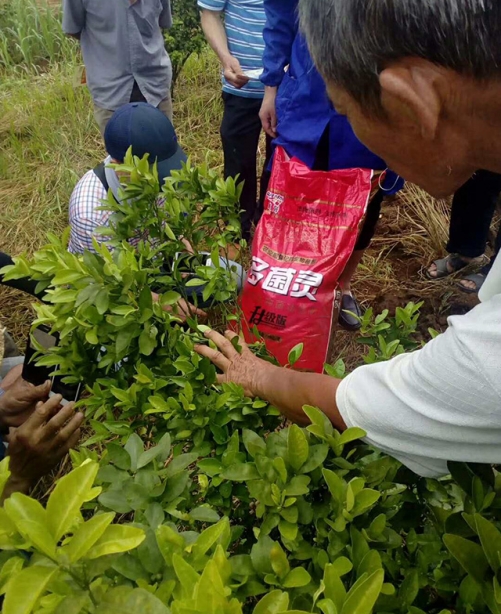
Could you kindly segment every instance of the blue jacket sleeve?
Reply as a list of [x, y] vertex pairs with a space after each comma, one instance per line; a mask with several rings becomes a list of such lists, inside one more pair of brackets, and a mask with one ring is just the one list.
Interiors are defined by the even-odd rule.
[[297, 10], [298, 0], [264, 0], [264, 5], [266, 16], [266, 23], [263, 34], [265, 42], [265, 49], [263, 58], [264, 70], [261, 79], [262, 83], [267, 86], [279, 86], [283, 79], [285, 67], [290, 64], [293, 44], [298, 31], [298, 21]]

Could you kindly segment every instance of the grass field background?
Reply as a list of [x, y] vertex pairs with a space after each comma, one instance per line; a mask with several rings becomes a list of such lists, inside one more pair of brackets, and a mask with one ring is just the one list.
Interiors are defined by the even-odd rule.
[[[75, 74], [81, 63], [77, 43], [64, 37], [61, 31], [58, 8], [30, 0], [0, 0], [0, 247], [14, 256], [26, 251], [31, 253], [45, 243], [47, 231], [61, 233], [66, 226], [69, 197], [74, 186], [82, 174], [97, 164], [106, 155], [93, 117], [91, 99], [85, 87], [75, 85]], [[427, 282], [420, 273], [421, 267], [442, 253], [447, 234], [448, 203], [436, 201], [411, 185], [397, 198], [385, 203], [377, 235], [360, 268], [354, 289], [362, 302], [379, 310], [405, 304], [409, 300], [425, 300], [423, 327], [443, 328], [448, 314], [462, 311], [472, 304], [461, 295], [457, 295], [452, 284]], [[174, 121], [181, 144], [194, 161], [202, 161], [207, 155], [214, 168], [223, 168], [219, 132], [222, 110], [218, 62], [208, 48], [200, 55], [191, 57], [185, 67], [175, 92]], [[0, 291], [0, 319], [22, 344], [32, 318], [30, 299], [3, 287]], [[337, 330], [333, 352], [355, 362], [360, 353], [354, 336]]]

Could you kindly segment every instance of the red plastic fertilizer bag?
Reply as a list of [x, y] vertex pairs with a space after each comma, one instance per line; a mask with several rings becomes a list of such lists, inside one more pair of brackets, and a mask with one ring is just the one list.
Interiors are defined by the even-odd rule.
[[301, 357], [295, 364], [294, 368], [322, 373], [328, 353], [338, 280], [355, 246], [360, 224], [364, 216], [372, 188], [373, 171], [362, 169], [337, 170], [328, 172], [312, 171], [297, 159], [288, 157], [283, 148], [277, 148], [263, 216], [256, 230], [252, 251], [252, 265], [243, 288], [241, 304], [245, 323], [243, 327], [246, 340], [253, 343], [256, 339], [252, 332], [255, 326], [265, 342], [267, 348], [283, 366], [287, 364], [290, 350], [300, 343], [305, 343]]

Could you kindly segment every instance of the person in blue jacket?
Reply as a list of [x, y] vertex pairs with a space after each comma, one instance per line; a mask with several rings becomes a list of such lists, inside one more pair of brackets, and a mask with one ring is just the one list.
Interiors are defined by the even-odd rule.
[[[264, 0], [267, 23], [264, 30], [265, 50], [263, 59], [264, 69], [261, 79], [266, 88], [260, 115], [264, 130], [274, 139], [273, 146], [282, 146], [290, 156], [296, 157], [312, 169], [329, 171], [334, 169], [365, 168], [382, 171], [387, 168], [385, 162], [370, 151], [358, 140], [345, 117], [338, 114], [329, 99], [324, 81], [316, 69], [309, 53], [305, 39], [299, 32], [297, 10], [298, 0]], [[364, 225], [361, 231], [353, 254], [339, 280], [342, 293], [342, 298], [339, 322], [344, 329], [355, 330], [360, 327], [359, 321], [350, 312], [361, 315], [361, 309], [351, 290], [351, 280], [361, 259], [373, 236], [380, 213], [381, 205], [384, 195], [394, 193], [402, 187], [403, 183], [394, 173], [388, 172], [380, 189], [369, 204]]]

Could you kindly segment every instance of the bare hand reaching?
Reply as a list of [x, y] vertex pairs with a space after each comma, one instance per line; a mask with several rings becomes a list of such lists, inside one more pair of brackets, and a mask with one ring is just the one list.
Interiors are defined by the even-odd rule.
[[[246, 396], [253, 397], [259, 395], [259, 383], [264, 372], [274, 368], [271, 364], [255, 356], [251, 351], [246, 343], [233, 332], [227, 331], [224, 336], [212, 330], [204, 335], [217, 346], [217, 350], [201, 345], [195, 346], [196, 353], [208, 358], [214, 365], [220, 369], [223, 373], [217, 376], [219, 383], [230, 382], [243, 386]], [[230, 340], [237, 338], [242, 352], [237, 351]]]
[[3, 497], [16, 490], [28, 491], [32, 484], [52, 470], [57, 464], [78, 441], [80, 436], [80, 427], [84, 417], [82, 413], [75, 413], [74, 404], [70, 403], [61, 408], [62, 396], [56, 395], [44, 403], [39, 403], [34, 412], [20, 427], [13, 430], [9, 438], [8, 454], [10, 458], [9, 469], [11, 473], [9, 488]]

